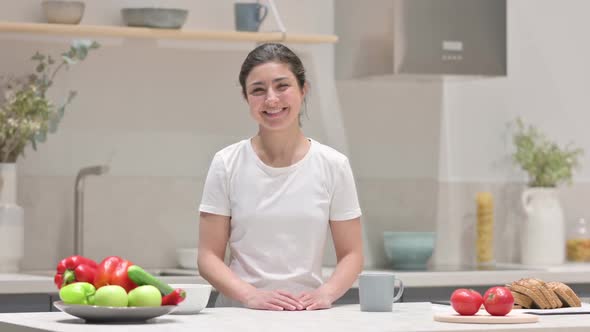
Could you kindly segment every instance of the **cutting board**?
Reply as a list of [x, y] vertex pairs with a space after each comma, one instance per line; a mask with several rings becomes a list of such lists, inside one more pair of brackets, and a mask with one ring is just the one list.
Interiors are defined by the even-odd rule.
[[505, 316], [492, 316], [488, 314], [479, 313], [479, 314], [471, 316], [464, 316], [454, 313], [434, 313], [434, 320], [439, 322], [460, 323], [485, 324], [509, 324], [532, 323], [539, 322], [539, 316], [530, 314], [522, 314], [510, 313]]

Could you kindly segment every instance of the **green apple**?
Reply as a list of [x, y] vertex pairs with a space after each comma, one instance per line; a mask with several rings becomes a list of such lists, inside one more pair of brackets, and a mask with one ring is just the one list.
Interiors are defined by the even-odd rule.
[[144, 285], [135, 288], [128, 293], [128, 306], [147, 307], [160, 306], [162, 301], [162, 296], [159, 290], [155, 286], [149, 285]]
[[118, 285], [107, 285], [97, 289], [94, 298], [94, 304], [98, 306], [126, 307], [128, 304], [128, 296], [124, 288]]
[[94, 304], [94, 300], [95, 288], [92, 284], [85, 282], [75, 282], [62, 287], [59, 292], [59, 296], [62, 301], [67, 304], [79, 304], [90, 305]]

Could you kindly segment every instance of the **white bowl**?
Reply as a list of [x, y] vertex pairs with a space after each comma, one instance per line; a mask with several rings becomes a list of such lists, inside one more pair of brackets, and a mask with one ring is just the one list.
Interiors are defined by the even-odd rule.
[[179, 288], [183, 289], [186, 293], [186, 297], [177, 307], [171, 314], [196, 314], [205, 308], [209, 300], [210, 294], [213, 286], [206, 284], [170, 284], [174, 288]]
[[177, 263], [180, 268], [189, 269], [197, 269], [197, 264], [198, 248], [180, 248], [176, 250], [177, 258]]
[[46, 18], [49, 23], [66, 24], [78, 24], [81, 20], [84, 12], [85, 6], [84, 2], [76, 1], [67, 1], [51, 0], [43, 1], [42, 5]]

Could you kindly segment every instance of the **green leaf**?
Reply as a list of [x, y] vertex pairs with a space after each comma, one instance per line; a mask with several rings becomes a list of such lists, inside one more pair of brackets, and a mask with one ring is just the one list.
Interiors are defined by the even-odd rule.
[[72, 91], [74, 90], [70, 91], [69, 92], [66, 103], [68, 104], [72, 102], [71, 101], [77, 96], [77, 91]]
[[69, 56], [65, 54], [63, 55], [62, 56], [63, 62], [64, 60], [67, 64], [72, 65], [77, 63], [77, 61], [73, 59], [74, 58]]
[[64, 112], [65, 106], [61, 106], [63, 107], [58, 108], [58, 113], [53, 117], [49, 120], [48, 126], [48, 130], [50, 133], [54, 133], [57, 131], [59, 123], [63, 116]]
[[[42, 132], [38, 132], [34, 137], [34, 141], [41, 142], [43, 142], [42, 143], [46, 141], [47, 135], [45, 131], [40, 131]], [[35, 143], [34, 145], [33, 143], [33, 148], [36, 149]]]
[[96, 44], [98, 44], [94, 41], [85, 39], [78, 39], [72, 41], [72, 47], [75, 49], [84, 49], [95, 48], [97, 47], [92, 47]]
[[31, 60], [38, 61], [43, 61], [45, 58], [46, 57], [37, 51], [31, 58]]
[[87, 57], [88, 51], [88, 49], [86, 48], [81, 48], [77, 50], [77, 57], [79, 60], [83, 60]]

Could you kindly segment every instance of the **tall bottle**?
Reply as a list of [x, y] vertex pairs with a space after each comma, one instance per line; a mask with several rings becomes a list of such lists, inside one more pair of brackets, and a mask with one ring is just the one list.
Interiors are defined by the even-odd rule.
[[476, 247], [476, 261], [478, 266], [487, 266], [495, 264], [494, 257], [494, 215], [493, 210], [494, 208], [493, 197], [490, 192], [479, 192], [476, 197], [477, 211], [477, 221], [476, 230], [477, 234]]
[[590, 262], [590, 232], [586, 221], [584, 218], [580, 218], [574, 228], [570, 230], [566, 244], [567, 254], [568, 261], [577, 262]]

